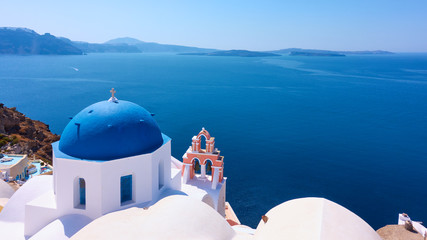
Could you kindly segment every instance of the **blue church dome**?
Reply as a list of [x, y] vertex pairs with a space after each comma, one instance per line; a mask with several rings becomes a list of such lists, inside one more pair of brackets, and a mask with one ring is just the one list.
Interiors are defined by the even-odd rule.
[[163, 143], [162, 135], [159, 127], [149, 112], [142, 107], [134, 103], [126, 101], [118, 100], [114, 98], [113, 101], [102, 101], [91, 105], [79, 112], [68, 124], [65, 128], [61, 136], [59, 143], [59, 150], [68, 155], [77, 158], [92, 160], [110, 160], [133, 156], [148, 153], [153, 151], [160, 147]]

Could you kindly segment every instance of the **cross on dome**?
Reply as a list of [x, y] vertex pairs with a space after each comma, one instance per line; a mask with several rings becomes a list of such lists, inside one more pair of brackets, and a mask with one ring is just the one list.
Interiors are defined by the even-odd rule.
[[113, 95], [117, 92], [116, 91], [113, 87], [110, 91], [111, 95], [112, 94], [110, 99], [107, 101], [112, 102], [118, 102], [118, 99]]

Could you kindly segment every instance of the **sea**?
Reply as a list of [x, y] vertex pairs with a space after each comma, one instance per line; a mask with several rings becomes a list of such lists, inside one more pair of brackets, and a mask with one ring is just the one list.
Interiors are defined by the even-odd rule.
[[215, 137], [216, 146], [224, 157], [224, 174], [227, 178], [227, 199], [243, 224], [255, 227], [268, 210], [291, 199], [309, 197], [321, 197], [336, 202], [355, 213], [376, 229], [389, 224], [397, 224], [398, 213], [406, 212], [414, 220], [427, 222], [427, 54], [357, 55], [342, 57], [309, 57], [305, 56], [253, 57], [185, 56], [171, 53], [140, 54], [91, 54], [79, 56], [0, 56], [0, 102], [21, 112], [30, 118], [46, 122], [54, 133], [60, 134], [72, 116], [90, 104], [107, 99], [111, 96], [110, 89], [116, 88], [116, 98], [137, 103], [153, 114], [163, 133], [172, 138], [172, 155], [181, 160], [193, 137], [204, 127]]

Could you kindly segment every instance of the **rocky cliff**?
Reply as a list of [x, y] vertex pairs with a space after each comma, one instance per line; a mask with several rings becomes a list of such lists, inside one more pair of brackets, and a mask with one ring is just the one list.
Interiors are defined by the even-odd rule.
[[41, 35], [32, 30], [24, 28], [20, 28], [0, 27], [0, 54], [8, 54], [31, 55], [82, 55], [83, 53], [81, 50], [71, 44], [67, 43], [56, 37], [48, 33]]
[[60, 136], [52, 133], [49, 129], [49, 126], [39, 121], [30, 119], [23, 114], [17, 111], [16, 108], [7, 108], [0, 102], [0, 151], [4, 153], [28, 154], [31, 159], [34, 156], [51, 163], [52, 159], [52, 152], [51, 143], [59, 140]]

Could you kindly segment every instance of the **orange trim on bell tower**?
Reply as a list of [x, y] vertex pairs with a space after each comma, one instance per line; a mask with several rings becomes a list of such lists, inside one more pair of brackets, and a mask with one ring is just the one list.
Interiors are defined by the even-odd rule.
[[[215, 147], [215, 138], [210, 136], [209, 132], [203, 128], [198, 134], [192, 138], [192, 144], [184, 155], [183, 160], [184, 166], [183, 164], [182, 174], [184, 177], [186, 168], [184, 167], [190, 165], [189, 173], [190, 179], [193, 179], [197, 173], [197, 177], [205, 178], [209, 178], [215, 185], [223, 180], [224, 157], [220, 156], [220, 152]], [[204, 150], [201, 145], [203, 136], [206, 140], [206, 144]], [[214, 180], [217, 178], [217, 181]]]

